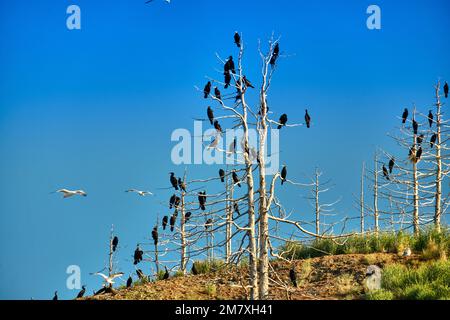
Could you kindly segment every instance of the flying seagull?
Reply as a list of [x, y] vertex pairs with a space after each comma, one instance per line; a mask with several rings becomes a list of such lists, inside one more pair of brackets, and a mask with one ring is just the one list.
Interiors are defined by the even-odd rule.
[[131, 193], [136, 193], [140, 196], [145, 197], [143, 196], [151, 195], [151, 196], [154, 194], [148, 191], [143, 191], [135, 189], [129, 189], [131, 190], [127, 190], [124, 192]]
[[112, 274], [111, 276], [106, 276], [105, 274], [97, 272], [97, 273], [93, 274], [96, 275], [101, 276], [104, 280], [106, 282], [112, 285], [113, 283], [114, 285], [114, 279], [118, 278], [124, 275], [123, 271], [116, 274]]
[[57, 193], [61, 193], [63, 194], [63, 198], [68, 198], [73, 196], [78, 195], [86, 197], [87, 195], [87, 193], [85, 191], [81, 190], [75, 190], [61, 189], [54, 192]]

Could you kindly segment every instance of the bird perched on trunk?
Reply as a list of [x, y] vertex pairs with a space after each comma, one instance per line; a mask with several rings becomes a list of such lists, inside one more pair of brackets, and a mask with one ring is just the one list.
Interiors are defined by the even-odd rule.
[[143, 257], [143, 251], [140, 249], [139, 244], [135, 250], [134, 255], [134, 265], [136, 265], [142, 261]]
[[275, 66], [277, 60], [279, 56], [280, 49], [279, 47], [279, 43], [276, 43], [275, 47], [274, 47], [270, 61], [270, 64], [272, 67]]
[[81, 291], [78, 293], [77, 298], [78, 299], [83, 297], [84, 295], [86, 290], [86, 286], [84, 285], [83, 284]]
[[232, 175], [233, 181], [235, 185], [237, 184], [239, 188], [241, 187], [240, 180], [235, 171], [233, 171]]
[[241, 38], [238, 32], [236, 31], [234, 35], [234, 42], [237, 46], [239, 49], [241, 46]]
[[117, 248], [119, 240], [117, 236], [115, 236], [112, 241], [112, 248], [113, 252], [115, 252]]
[[445, 82], [444, 89], [445, 98], [448, 98], [449, 88], [448, 84], [446, 83], [448, 82]]
[[169, 202], [169, 209], [172, 209], [174, 207], [177, 196], [174, 194], [173, 194], [170, 199]]
[[167, 224], [168, 226], [169, 218], [168, 216], [164, 216], [162, 220], [162, 224], [163, 230], [166, 230]]
[[384, 164], [382, 168], [382, 169], [384, 177], [389, 181], [390, 179], [388, 171], [386, 167], [385, 166]]
[[422, 159], [421, 158], [423, 152], [422, 147], [419, 147], [419, 148], [416, 154], [416, 162], [418, 162]]
[[178, 185], [181, 190], [185, 192], [186, 192], [186, 184], [184, 183], [185, 182], [180, 179], [182, 178], [178, 178]]
[[207, 115], [211, 125], [213, 125], [214, 121], [214, 114], [212, 109], [209, 105], [207, 111]]
[[419, 126], [415, 119], [413, 119], [413, 131], [416, 136], [418, 133], [418, 128]]
[[192, 215], [192, 213], [191, 212], [187, 212], [185, 215], [185, 223], [187, 223], [190, 219]]
[[221, 98], [221, 94], [220, 90], [216, 87], [215, 88], [215, 92], [214, 90], [215, 96], [218, 100], [222, 100]]
[[224, 88], [226, 89], [230, 86], [232, 78], [230, 72], [224, 72], [224, 80], [225, 84]]
[[246, 77], [244, 74], [243, 79], [243, 81], [246, 87], [249, 87], [254, 89], [255, 88], [252, 84]]
[[205, 211], [206, 209], [205, 205], [206, 203], [206, 191], [202, 192], [199, 192], [198, 197], [200, 207], [202, 211]]
[[169, 279], [170, 275], [168, 270], [166, 266], [165, 267], [165, 273], [163, 277], [163, 280], [165, 280]]
[[285, 126], [288, 120], [287, 114], [283, 114], [283, 116], [282, 114], [279, 120], [280, 125], [278, 125], [278, 129], [280, 129], [284, 126]]
[[417, 144], [421, 145], [424, 139], [424, 134], [419, 134], [421, 135], [417, 136], [417, 140], [416, 138]]
[[389, 173], [392, 174], [395, 163], [395, 159], [396, 158], [392, 157], [389, 162]]
[[173, 188], [175, 188], [175, 190], [179, 190], [178, 185], [178, 181], [173, 172], [171, 172], [170, 175], [170, 181]]
[[212, 85], [210, 81], [207, 81], [209, 82], [205, 85], [204, 90], [204, 98], [207, 99], [211, 91], [211, 87]]
[[214, 123], [214, 127], [219, 133], [223, 133], [222, 129], [218, 121], [216, 120]]
[[308, 115], [308, 110], [305, 110], [305, 121], [307, 128], [310, 128], [311, 118], [309, 114]]
[[58, 300], [57, 290], [56, 292], [55, 290], [54, 296], [52, 300], [54, 301]]
[[176, 216], [175, 214], [171, 216], [170, 221], [170, 231], [173, 232], [175, 227], [176, 220]]
[[409, 155], [408, 156], [410, 161], [412, 162], [416, 162], [416, 150], [415, 145], [411, 147], [410, 147], [409, 151]]
[[158, 230], [156, 226], [155, 226], [153, 230], [152, 231], [152, 238], [154, 241], [154, 242], [155, 247], [158, 243]]
[[281, 173], [281, 185], [283, 185], [286, 180], [287, 176], [287, 167], [285, 166], [283, 166]]
[[435, 144], [437, 140], [437, 134], [433, 134], [431, 138], [430, 139], [430, 148], [434, 148], [433, 147]]
[[434, 118], [432, 111], [430, 109], [428, 116], [428, 120], [430, 128], [432, 127]]
[[131, 274], [127, 280], [126, 287], [126, 288], [130, 288], [132, 284], [133, 281], [131, 276]]
[[212, 227], [213, 221], [212, 219], [208, 219], [205, 224], [205, 229], [208, 229], [211, 225]]
[[297, 287], [297, 277], [295, 269], [295, 267], [292, 267], [290, 270], [289, 275], [291, 282], [294, 287]]
[[235, 66], [232, 55], [230, 56], [224, 66], [224, 72], [226, 73], [231, 71], [234, 74], [236, 74]]
[[402, 116], [402, 123], [405, 124], [407, 119], [409, 115], [409, 112], [407, 108], [405, 108], [403, 113]]
[[219, 175], [222, 183], [226, 182], [225, 181], [225, 171], [222, 169], [219, 170]]

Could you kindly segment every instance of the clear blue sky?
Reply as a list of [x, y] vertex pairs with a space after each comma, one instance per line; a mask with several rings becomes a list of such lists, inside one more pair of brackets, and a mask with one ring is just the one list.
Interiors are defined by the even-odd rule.
[[[172, 0], [170, 6], [159, 0], [148, 6], [143, 1], [110, 1], [94, 0], [54, 1], [0, 1], [0, 278], [2, 299], [47, 299], [58, 289], [61, 298], [73, 298], [77, 292], [65, 289], [66, 266], [76, 264], [82, 268], [82, 282], [88, 285], [88, 293], [101, 284], [100, 279], [87, 275], [104, 267], [110, 225], [114, 224], [120, 239], [119, 267], [127, 273], [131, 271], [130, 257], [137, 243], [148, 237], [157, 214], [168, 214], [158, 200], [167, 201], [171, 193], [157, 189], [167, 187], [167, 172], [174, 171], [181, 175], [184, 167], [174, 167], [170, 161], [171, 133], [176, 128], [192, 129], [194, 117], [204, 117], [207, 104], [194, 89], [194, 85], [203, 86], [206, 75], [214, 76], [218, 65], [214, 52], [226, 56], [237, 53], [231, 37], [236, 29], [242, 32], [247, 42], [246, 64], [248, 77], [258, 85], [259, 66], [257, 40], [265, 41], [272, 32], [281, 36], [281, 51], [291, 56], [280, 61], [269, 98], [272, 109], [276, 114], [287, 113], [292, 121], [301, 120], [307, 106], [314, 120], [313, 129], [296, 128], [282, 132], [282, 163], [288, 163], [290, 177], [300, 180], [318, 165], [337, 186], [329, 198], [344, 197], [337, 211], [342, 214], [356, 215], [351, 194], [358, 193], [360, 165], [363, 161], [370, 162], [376, 145], [395, 152], [394, 143], [384, 134], [394, 129], [403, 108], [414, 103], [425, 112], [433, 102], [433, 85], [438, 78], [450, 79], [449, 5], [447, 0], [375, 1], [382, 8], [382, 31], [371, 31], [366, 28], [366, 8], [372, 1], [313, 1], [269, 0], [250, 1]], [[301, 199], [305, 192], [294, 188], [287, 188], [282, 197], [287, 208], [295, 208], [304, 219], [313, 212]], [[82, 31], [69, 31], [66, 27], [66, 7], [71, 4], [80, 5], [82, 13]], [[83, 188], [89, 193], [89, 197], [64, 200], [50, 192], [62, 187]], [[141, 199], [123, 193], [130, 186], [159, 192], [158, 198]], [[216, 173], [218, 167], [206, 168], [202, 166], [189, 168], [192, 178], [203, 178]]]

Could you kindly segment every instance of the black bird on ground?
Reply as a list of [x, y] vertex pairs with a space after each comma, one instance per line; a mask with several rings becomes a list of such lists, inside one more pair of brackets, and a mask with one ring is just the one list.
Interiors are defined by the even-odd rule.
[[278, 129], [280, 129], [284, 126], [285, 126], [288, 120], [287, 114], [283, 114], [283, 116], [282, 114], [279, 120], [280, 126], [279, 124]]
[[290, 270], [289, 275], [291, 282], [294, 287], [297, 287], [297, 277], [296, 272], [294, 267], [293, 266]]
[[305, 110], [305, 121], [307, 128], [310, 128], [311, 118], [309, 114], [308, 115], [308, 110]]
[[135, 250], [134, 255], [134, 265], [136, 265], [142, 261], [143, 257], [143, 251], [140, 249], [139, 244]]
[[418, 145], [422, 144], [422, 143], [424, 139], [424, 134], [420, 134], [422, 135], [417, 136], [416, 141], [417, 139], [417, 144], [420, 144]]
[[192, 215], [192, 213], [191, 212], [187, 212], [185, 215], [185, 223], [187, 223], [190, 219]]
[[234, 202], [233, 209], [234, 207], [234, 212], [238, 214], [239, 216], [240, 214], [239, 206], [237, 202]]
[[202, 192], [199, 192], [198, 197], [200, 207], [202, 211], [205, 211], [206, 209], [206, 205], [205, 207], [206, 201], [206, 191]]
[[204, 90], [204, 98], [207, 99], [211, 91], [211, 85], [212, 85], [210, 81], [207, 81], [209, 82], [205, 85]]
[[389, 181], [390, 179], [388, 171], [386, 167], [385, 166], [384, 164], [382, 168], [384, 177]]
[[237, 184], [239, 188], [241, 187], [240, 180], [235, 171], [233, 171], [232, 176], [234, 184]]
[[194, 262], [192, 266], [191, 271], [193, 275], [198, 275], [199, 273], [196, 266], [196, 262]]
[[433, 148], [437, 140], [437, 134], [433, 134], [430, 140], [430, 148]]
[[243, 79], [244, 83], [246, 87], [249, 87], [254, 89], [255, 88], [252, 84], [246, 77], [244, 74]]
[[393, 156], [389, 162], [389, 173], [392, 174], [395, 163], [395, 159]]
[[205, 224], [205, 229], [207, 229], [212, 225], [213, 221], [212, 219], [208, 219]]
[[175, 227], [176, 220], [176, 216], [175, 214], [171, 216], [170, 221], [170, 228], [171, 232], [173, 232]]
[[224, 73], [226, 73], [233, 72], [231, 73], [236, 74], [235, 66], [232, 55], [231, 55], [225, 64], [224, 67]]
[[97, 291], [94, 291], [94, 296], [97, 296], [101, 294], [106, 293], [107, 289], [107, 288], [104, 284], [103, 287]]
[[154, 242], [155, 247], [158, 243], [158, 227], [157, 229], [156, 225], [152, 231], [152, 238]]
[[166, 230], [167, 225], [169, 221], [169, 217], [168, 216], [164, 216], [162, 220], [162, 224], [163, 230]]
[[222, 169], [219, 170], [219, 175], [222, 183], [226, 182], [225, 181], [225, 171]]
[[173, 172], [171, 172], [170, 175], [170, 181], [173, 188], [175, 188], [175, 190], [179, 190], [178, 185], [178, 181]]
[[212, 126], [214, 122], [214, 114], [212, 108], [209, 106], [208, 105], [207, 114], [208, 118], [211, 124]]
[[179, 187], [182, 191], [186, 192], [186, 184], [180, 179], [182, 178], [178, 178], [178, 185]]
[[56, 292], [55, 290], [54, 296], [52, 300], [54, 301], [58, 300], [57, 290]]
[[216, 87], [215, 88], [215, 92], [214, 90], [215, 96], [218, 100], [222, 100], [221, 98], [221, 94], [220, 90]]
[[163, 280], [165, 280], [169, 279], [170, 275], [168, 270], [166, 266], [165, 267], [165, 273], [163, 277]]
[[131, 275], [130, 275], [128, 279], [127, 278], [126, 288], [130, 288], [133, 282]]
[[287, 176], [287, 168], [288, 167], [284, 166], [281, 172], [281, 184], [283, 185], [286, 180]]
[[117, 236], [115, 236], [112, 241], [112, 248], [113, 252], [115, 252], [117, 248], [119, 240]]
[[402, 116], [402, 123], [405, 124], [407, 119], [409, 115], [409, 112], [407, 108], [405, 108], [403, 113]]
[[141, 269], [137, 269], [136, 272], [137, 275], [139, 279], [144, 279], [145, 277], [145, 275]]
[[276, 44], [272, 53], [272, 56], [270, 61], [270, 65], [275, 66], [277, 60], [279, 56], [280, 49], [279, 47], [279, 43], [276, 43]]
[[234, 42], [237, 46], [239, 49], [241, 46], [241, 38], [238, 32], [236, 31], [234, 35]]
[[221, 127], [218, 121], [216, 120], [214, 123], [214, 127], [217, 131], [221, 133], [223, 132]]
[[428, 116], [428, 120], [430, 128], [432, 127], [434, 118], [432, 111], [430, 109]]
[[445, 98], [448, 98], [449, 88], [448, 84], [446, 83], [448, 82], [445, 82], [444, 89]]
[[413, 131], [416, 136], [418, 133], [418, 128], [419, 126], [415, 119], [413, 119]]
[[78, 293], [77, 298], [78, 299], [83, 297], [84, 295], [86, 290], [86, 286], [84, 285], [83, 284], [81, 291]]

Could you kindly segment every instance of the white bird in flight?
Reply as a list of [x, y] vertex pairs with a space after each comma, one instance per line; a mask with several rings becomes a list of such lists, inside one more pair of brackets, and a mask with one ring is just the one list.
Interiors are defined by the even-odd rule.
[[106, 282], [112, 285], [113, 283], [114, 285], [114, 279], [119, 278], [125, 274], [121, 272], [120, 272], [116, 274], [112, 274], [111, 276], [106, 276], [105, 274], [97, 272], [97, 273], [93, 274], [96, 275], [101, 276], [105, 281]]
[[136, 193], [141, 196], [143, 197], [149, 195], [153, 196], [152, 195], [154, 194], [148, 191], [142, 191], [135, 189], [131, 189], [126, 191], [124, 191], [128, 193], [132, 192]]
[[63, 198], [68, 198], [73, 196], [78, 195], [86, 197], [87, 195], [87, 193], [85, 191], [81, 190], [71, 190], [65, 189], [61, 189], [54, 192], [57, 193], [61, 193], [63, 194]]
[[[155, 0], [149, 0], [145, 2], [147, 4], [154, 1]], [[167, 3], [170, 4], [170, 1], [172, 0], [163, 0]]]

